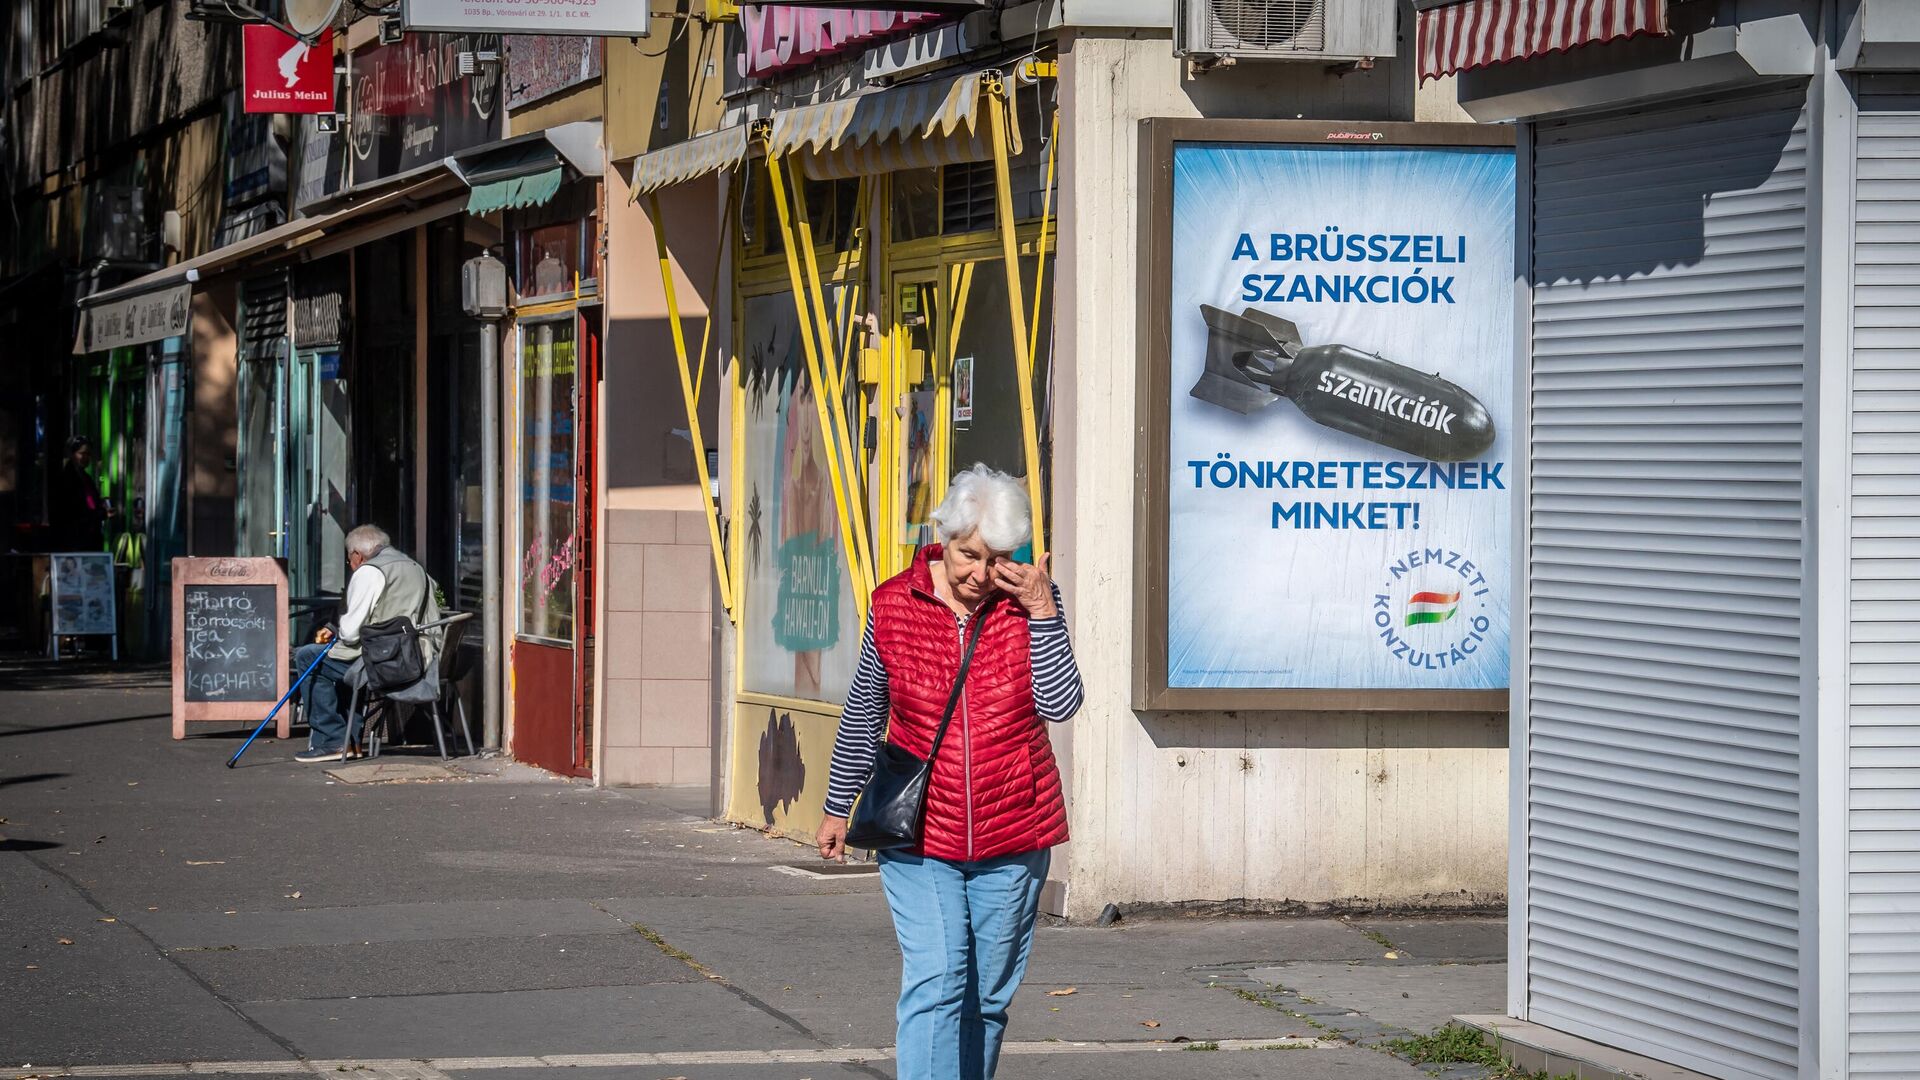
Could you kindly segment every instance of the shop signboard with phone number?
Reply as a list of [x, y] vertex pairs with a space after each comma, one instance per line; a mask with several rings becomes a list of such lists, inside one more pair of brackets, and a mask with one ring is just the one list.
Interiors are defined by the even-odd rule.
[[1162, 364], [1156, 409], [1167, 418], [1158, 459], [1165, 508], [1154, 559], [1164, 616], [1153, 659], [1158, 691], [1318, 692], [1326, 706], [1363, 707], [1363, 698], [1325, 697], [1345, 693], [1469, 691], [1482, 707], [1500, 700], [1509, 676], [1515, 164], [1510, 145], [1399, 143], [1383, 131], [1306, 124], [1289, 140], [1173, 138], [1163, 185]]

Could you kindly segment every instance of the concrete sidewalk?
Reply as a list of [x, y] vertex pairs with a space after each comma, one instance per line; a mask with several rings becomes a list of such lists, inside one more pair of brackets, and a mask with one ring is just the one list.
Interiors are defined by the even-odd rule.
[[[220, 767], [245, 732], [214, 729], [178, 744], [168, 737], [165, 676], [18, 661], [0, 664], [0, 1067], [26, 1075], [154, 1076], [207, 1071], [267, 1077], [348, 1071], [392, 1080], [683, 1077], [698, 1080], [887, 1076], [898, 963], [885, 906], [872, 873], [822, 874], [807, 849], [705, 820], [703, 789], [596, 790], [517, 766], [480, 763], [439, 778], [351, 784], [290, 760], [293, 745], [259, 742], [235, 771]], [[1435, 1026], [1457, 1013], [1502, 1011], [1504, 924], [1497, 920], [1319, 920], [1134, 917], [1110, 928], [1043, 926], [1000, 1075], [1008, 1080], [1287, 1077], [1412, 1078], [1426, 1073], [1361, 1043]]]

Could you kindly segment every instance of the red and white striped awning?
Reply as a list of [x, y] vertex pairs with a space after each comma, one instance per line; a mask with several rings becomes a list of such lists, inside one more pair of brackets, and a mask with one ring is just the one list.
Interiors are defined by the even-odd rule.
[[1664, 35], [1668, 31], [1666, 0], [1459, 0], [1424, 7], [1418, 14], [1418, 61], [1421, 81], [1458, 72], [1642, 34]]

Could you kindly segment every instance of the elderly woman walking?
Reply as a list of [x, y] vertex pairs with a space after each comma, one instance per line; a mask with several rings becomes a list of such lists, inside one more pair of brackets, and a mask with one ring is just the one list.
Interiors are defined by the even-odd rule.
[[919, 550], [910, 568], [876, 588], [857, 668], [838, 730], [818, 848], [824, 859], [840, 859], [847, 846], [848, 816], [869, 778], [882, 740], [930, 764], [919, 842], [879, 853], [880, 871], [903, 959], [896, 1048], [898, 1080], [989, 1080], [995, 1073], [1010, 1004], [1027, 964], [1051, 848], [1068, 838], [1060, 776], [1043, 721], [1066, 721], [1084, 698], [1059, 594], [1045, 569], [1011, 557], [1032, 540], [1031, 508], [1022, 485], [1006, 474], [978, 465], [956, 476], [932, 518], [941, 543]]

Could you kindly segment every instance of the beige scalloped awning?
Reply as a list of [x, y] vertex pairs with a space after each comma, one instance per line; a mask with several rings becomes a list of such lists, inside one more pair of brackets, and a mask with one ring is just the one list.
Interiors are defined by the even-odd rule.
[[742, 125], [725, 128], [653, 151], [635, 159], [632, 180], [632, 197], [637, 199], [641, 195], [717, 172], [738, 168], [747, 153], [747, 129]]
[[[814, 179], [836, 179], [956, 163], [988, 160], [993, 157], [992, 126], [985, 105], [988, 72], [978, 71], [951, 78], [906, 85], [775, 113], [768, 149], [769, 154], [792, 155]], [[1017, 124], [1009, 124], [1009, 156], [1019, 154], [1021, 147]]]

